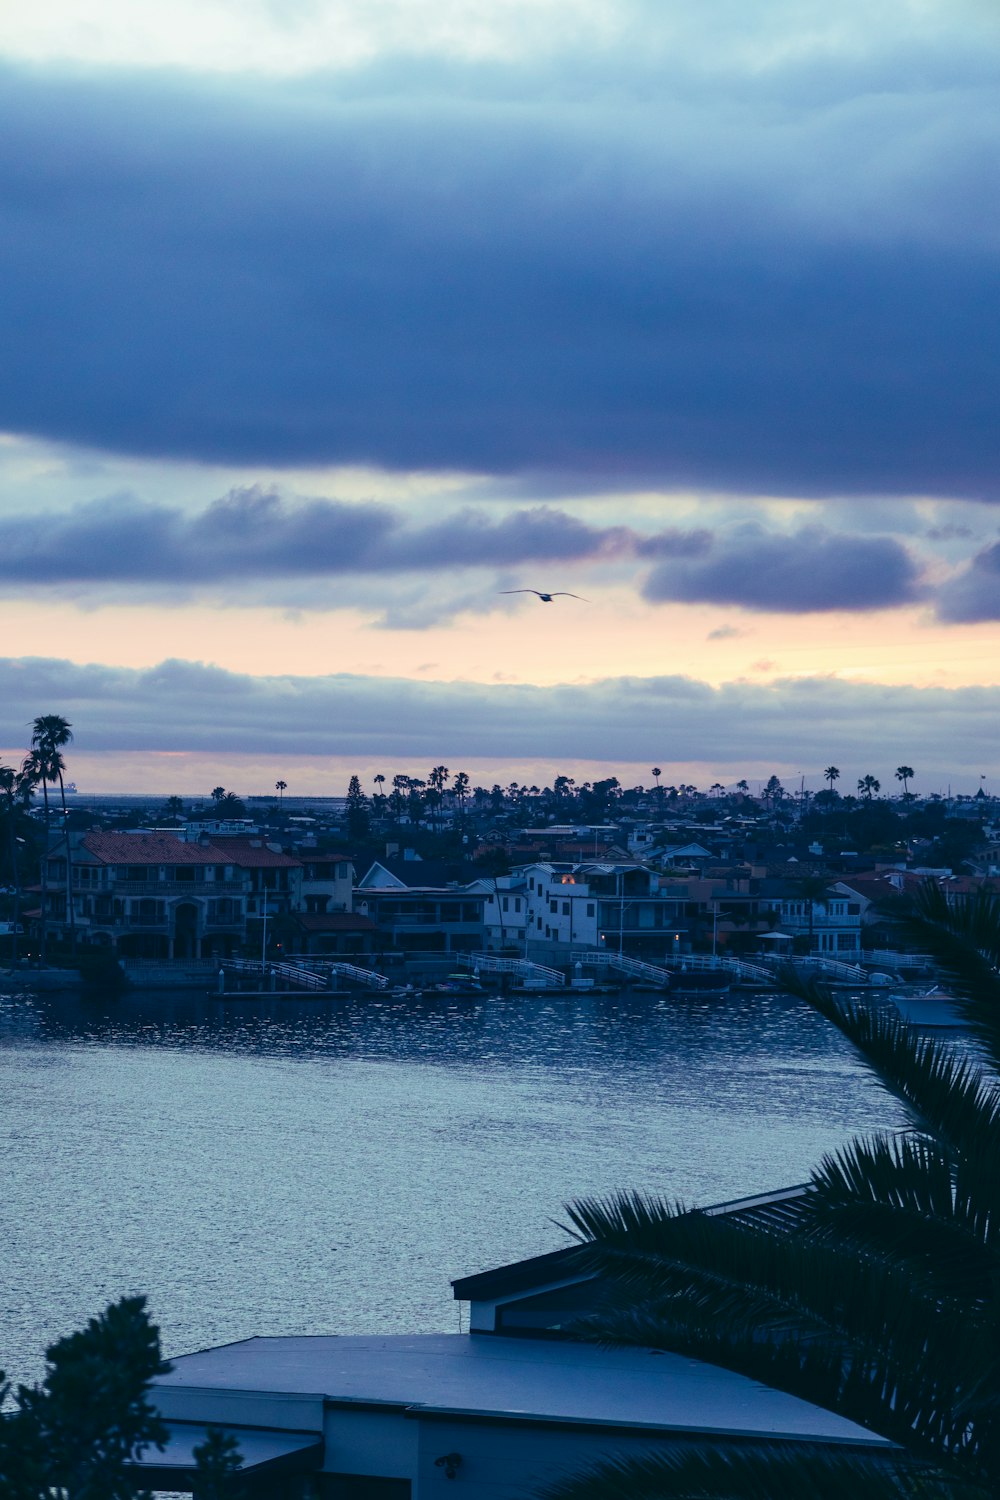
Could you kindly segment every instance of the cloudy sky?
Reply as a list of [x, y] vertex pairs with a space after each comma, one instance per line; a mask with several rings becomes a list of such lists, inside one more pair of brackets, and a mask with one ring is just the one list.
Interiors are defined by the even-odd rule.
[[[85, 788], [265, 792], [278, 776], [299, 792], [342, 791], [350, 771], [421, 774], [440, 761], [480, 779], [547, 781], [556, 773], [713, 782], [778, 774], [816, 787], [831, 760], [851, 779], [914, 765], [918, 790], [1000, 783], [1000, 327], [999, 12], [985, 0], [845, 0], [836, 7], [800, 0], [246, 0], [36, 0], [0, 14], [0, 746], [14, 760], [36, 713], [61, 711], [75, 724], [71, 773]], [[519, 587], [577, 593], [546, 606]]]

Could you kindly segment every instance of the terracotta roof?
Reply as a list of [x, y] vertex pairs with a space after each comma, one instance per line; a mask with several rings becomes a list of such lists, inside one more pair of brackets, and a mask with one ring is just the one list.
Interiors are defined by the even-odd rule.
[[217, 862], [219, 853], [224, 855], [225, 861], [243, 868], [268, 867], [301, 868], [302, 860], [270, 849], [266, 842], [260, 839], [234, 836], [212, 836], [210, 847], [218, 851], [213, 862]]
[[166, 833], [134, 834], [119, 832], [97, 832], [84, 835], [83, 848], [99, 862], [106, 864], [156, 865], [165, 864], [215, 865], [222, 862], [219, 851], [193, 843], [187, 843]]

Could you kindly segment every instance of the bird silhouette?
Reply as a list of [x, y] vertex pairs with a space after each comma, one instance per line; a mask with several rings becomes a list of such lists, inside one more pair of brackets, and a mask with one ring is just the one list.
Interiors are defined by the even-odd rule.
[[550, 603], [557, 597], [570, 597], [585, 602], [591, 602], [582, 597], [566, 591], [556, 591], [552, 593], [548, 593], [529, 588], [501, 591], [503, 595], [508, 595], [520, 593], [531, 593], [536, 595], [541, 602]]

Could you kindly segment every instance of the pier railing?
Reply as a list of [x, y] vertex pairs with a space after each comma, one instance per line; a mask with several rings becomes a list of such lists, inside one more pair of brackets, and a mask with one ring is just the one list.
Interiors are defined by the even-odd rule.
[[774, 972], [765, 966], [726, 956], [687, 953], [667, 956], [666, 965], [671, 972], [682, 971], [725, 971], [740, 979], [755, 983], [770, 985], [774, 984]]
[[304, 989], [323, 990], [330, 988], [331, 979], [337, 975], [378, 990], [389, 988], [389, 980], [383, 975], [341, 961], [322, 961], [314, 965], [297, 962], [266, 962], [244, 959], [221, 960], [219, 967], [228, 972], [254, 974], [262, 978], [275, 977]]
[[457, 961], [475, 970], [493, 973], [510, 973], [519, 976], [525, 984], [540, 988], [563, 988], [566, 983], [565, 976], [557, 970], [520, 958], [507, 958], [488, 953], [457, 954]]
[[613, 951], [601, 950], [588, 950], [571, 954], [571, 961], [585, 966], [611, 969], [631, 977], [640, 978], [664, 986], [670, 983], [670, 970]]

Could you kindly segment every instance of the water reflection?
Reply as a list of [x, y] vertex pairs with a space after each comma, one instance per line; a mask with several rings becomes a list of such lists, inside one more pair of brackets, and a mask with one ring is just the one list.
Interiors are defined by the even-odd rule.
[[7, 1260], [0, 1332], [0, 1364], [17, 1377], [36, 1374], [41, 1346], [123, 1291], [146, 1290], [174, 1352], [252, 1333], [456, 1330], [448, 1278], [561, 1243], [554, 1223], [567, 1196], [628, 1184], [695, 1201], [710, 1201], [800, 1180], [819, 1155], [852, 1132], [897, 1118], [832, 1029], [788, 996], [733, 995], [727, 1000], [685, 1000], [635, 994], [546, 997], [217, 1001], [185, 995], [128, 995], [113, 1003], [19, 996], [0, 998], [0, 1069], [5, 1107], [5, 1189], [0, 1211]]

